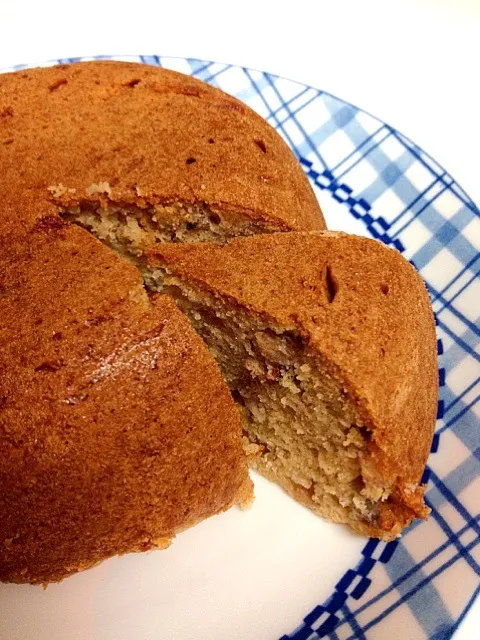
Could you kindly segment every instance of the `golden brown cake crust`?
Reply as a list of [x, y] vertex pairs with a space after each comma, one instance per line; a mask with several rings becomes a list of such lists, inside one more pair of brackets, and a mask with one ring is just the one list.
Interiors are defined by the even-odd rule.
[[[319, 206], [306, 176], [286, 143], [262, 118], [238, 100], [196, 79], [171, 71], [140, 64], [120, 62], [85, 62], [0, 75], [0, 201], [15, 200], [22, 191], [36, 192], [40, 199], [50, 197], [47, 188], [60, 184], [68, 188], [61, 199], [64, 204], [99, 199], [99, 193], [92, 193], [92, 185], [104, 185], [109, 198], [119, 204], [134, 203], [142, 206], [169, 202], [206, 203], [222, 211], [236, 211], [255, 221], [269, 223], [277, 230], [322, 230], [325, 226]], [[19, 211], [9, 225], [28, 224], [32, 212]], [[5, 231], [6, 223], [4, 219], [0, 233]]]
[[[427, 514], [422, 500], [423, 490], [418, 487], [430, 449], [436, 415], [438, 379], [434, 320], [426, 288], [418, 273], [399, 253], [374, 240], [342, 234], [325, 232], [317, 234], [299, 233], [277, 234], [235, 239], [222, 247], [211, 244], [158, 246], [150, 255], [151, 262], [166, 265], [169, 271], [204, 290], [222, 296], [281, 327], [301, 334], [311, 354], [319, 354], [330, 364], [331, 372], [352, 396], [360, 409], [364, 424], [372, 434], [371, 452], [373, 464], [363, 473], [379, 474], [381, 479], [395, 488], [390, 504], [384, 507], [380, 527], [396, 533], [415, 515], [421, 516]], [[377, 535], [379, 531], [365, 529], [367, 533]]]
[[165, 546], [178, 530], [248, 498], [251, 488], [241, 447], [241, 425], [232, 399], [204, 344], [168, 297], [160, 295], [149, 301], [137, 271], [85, 232], [53, 216], [42, 220], [29, 234], [10, 234], [0, 245], [0, 581], [37, 582], [55, 581], [115, 554]]

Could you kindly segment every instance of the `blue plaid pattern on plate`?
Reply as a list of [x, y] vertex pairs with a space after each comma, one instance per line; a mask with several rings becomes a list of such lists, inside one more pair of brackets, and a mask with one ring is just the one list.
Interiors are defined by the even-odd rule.
[[[425, 152], [398, 131], [369, 114], [325, 92], [261, 72], [212, 62], [153, 56], [126, 57], [101, 56], [106, 59], [128, 60], [167, 67], [199, 77], [244, 101], [272, 124], [296, 153], [312, 183], [320, 190], [323, 203], [331, 197], [362, 225], [364, 232], [400, 250], [419, 270], [428, 286], [437, 322], [441, 388], [436, 433], [424, 480], [428, 482], [427, 501], [433, 512], [428, 522], [415, 524], [398, 540], [388, 544], [375, 540], [367, 541], [357, 564], [340, 577], [329, 599], [307, 612], [298, 627], [280, 640], [316, 640], [327, 637], [337, 640], [397, 637], [413, 640], [446, 640], [452, 637], [480, 590], [480, 378], [480, 277], [480, 218], [478, 208], [450, 175]], [[51, 61], [47, 65], [74, 62], [79, 58]]]

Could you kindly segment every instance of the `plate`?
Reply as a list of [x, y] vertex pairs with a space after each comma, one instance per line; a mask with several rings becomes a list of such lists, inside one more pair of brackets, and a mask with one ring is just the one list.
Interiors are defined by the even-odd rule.
[[[416, 266], [428, 285], [437, 323], [441, 386], [436, 431], [424, 480], [429, 483], [426, 499], [433, 513], [427, 522], [413, 524], [401, 538], [390, 543], [360, 538], [345, 528], [322, 521], [284, 495], [278, 487], [255, 475], [256, 502], [247, 514], [234, 509], [213, 518], [180, 535], [167, 551], [118, 557], [45, 590], [25, 585], [0, 585], [0, 639], [7, 640], [259, 640], [376, 639], [391, 638], [445, 640], [454, 634], [480, 589], [480, 518], [479, 363], [480, 219], [478, 208], [447, 172], [402, 133], [364, 111], [328, 93], [258, 71], [205, 61], [153, 56], [129, 57], [101, 56], [105, 59], [127, 60], [167, 67], [199, 77], [244, 101], [272, 124], [296, 153], [321, 202], [329, 227], [372, 237], [398, 249]], [[74, 62], [79, 58], [51, 61], [47, 65]]]

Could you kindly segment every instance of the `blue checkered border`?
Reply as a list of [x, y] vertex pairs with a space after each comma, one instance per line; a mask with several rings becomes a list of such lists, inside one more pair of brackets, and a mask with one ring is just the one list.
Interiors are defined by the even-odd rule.
[[[432, 445], [432, 454], [439, 450], [440, 436], [445, 433], [466, 451], [461, 460], [436, 468], [435, 457], [431, 457], [423, 479], [428, 485], [427, 500], [432, 508], [432, 517], [421, 529], [436, 527], [444, 538], [421, 559], [413, 557], [410, 542], [418, 528], [417, 522], [402, 539], [387, 544], [377, 540], [369, 540], [356, 567], [347, 571], [337, 583], [330, 598], [307, 614], [294, 632], [283, 636], [281, 640], [315, 640], [326, 637], [337, 639], [363, 639], [371, 628], [379, 625], [397, 609], [406, 607], [425, 638], [444, 640], [452, 637], [480, 590], [478, 551], [480, 540], [480, 513], [457, 497], [477, 482], [480, 475], [480, 453], [476, 417], [480, 396], [480, 383], [476, 367], [458, 383], [460, 369], [472, 361], [478, 366], [479, 318], [474, 316], [475, 305], [464, 303], [474, 300], [473, 288], [479, 281], [479, 247], [473, 244], [474, 230], [480, 230], [478, 208], [447, 172], [427, 154], [400, 132], [363, 111], [327, 93], [264, 73], [212, 62], [148, 56], [130, 57], [100, 56], [95, 59], [126, 59], [171, 68], [191, 74], [240, 98], [266, 118], [281, 134], [297, 155], [307, 175], [318, 190], [327, 193], [363, 225], [367, 234], [401, 251], [422, 274], [430, 292], [439, 334], [438, 350], [442, 366], [439, 373], [441, 390], [436, 431]], [[465, 598], [462, 608], [453, 617], [435, 583], [458, 562], [463, 563], [475, 578], [475, 587]], [[390, 581], [383, 589], [373, 590], [378, 567], [386, 568]], [[54, 60], [45, 64], [71, 63], [88, 58]], [[439, 255], [446, 251], [441, 259], [449, 261], [449, 269], [440, 269]], [[30, 65], [18, 65], [13, 70], [25, 68]]]

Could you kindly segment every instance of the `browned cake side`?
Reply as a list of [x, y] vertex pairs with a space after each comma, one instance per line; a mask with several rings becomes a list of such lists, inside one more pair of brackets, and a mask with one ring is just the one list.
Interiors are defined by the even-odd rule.
[[[413, 517], [424, 517], [428, 512], [423, 502], [423, 488], [419, 484], [429, 451], [435, 422], [438, 386], [434, 321], [427, 292], [419, 275], [400, 254], [371, 239], [325, 232], [320, 234], [290, 233], [233, 240], [223, 247], [215, 244], [179, 245], [159, 245], [151, 255], [150, 283], [169, 291], [205, 338], [244, 411], [246, 427], [254, 449], [261, 453], [254, 465], [304, 503], [334, 520], [349, 522], [355, 529], [391, 540]], [[241, 352], [237, 346], [239, 334], [247, 348]]]
[[137, 271], [78, 227], [65, 225], [55, 216], [41, 220], [28, 234], [5, 234], [0, 245], [0, 572], [1, 581], [41, 583], [59, 580], [113, 555], [167, 546], [176, 533], [204, 518], [251, 499], [251, 485], [241, 447], [241, 426], [236, 408], [212, 358], [183, 315], [166, 295], [148, 299]]
[[[83, 212], [95, 212], [98, 207], [130, 208], [131, 217], [137, 216], [144, 231], [163, 224], [168, 238], [185, 240], [199, 227], [215, 239], [215, 227], [221, 227], [225, 237], [271, 231], [324, 229], [325, 224], [313, 191], [301, 167], [284, 141], [262, 118], [238, 100], [196, 79], [171, 71], [139, 64], [120, 62], [87, 62], [17, 72], [0, 76], [0, 201], [14, 201], [21, 191], [35, 192], [38, 198], [61, 203], [66, 211], [77, 216]], [[8, 224], [15, 227], [32, 224], [33, 212], [17, 211]], [[3, 231], [7, 224], [4, 216], [1, 226]], [[109, 211], [110, 217], [118, 215], [116, 211]]]

